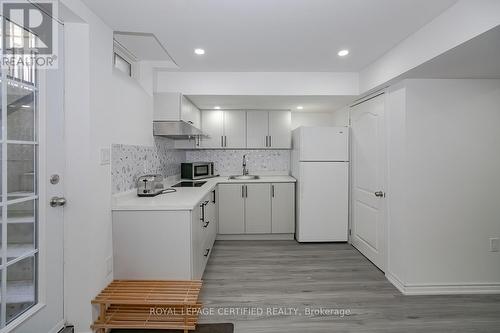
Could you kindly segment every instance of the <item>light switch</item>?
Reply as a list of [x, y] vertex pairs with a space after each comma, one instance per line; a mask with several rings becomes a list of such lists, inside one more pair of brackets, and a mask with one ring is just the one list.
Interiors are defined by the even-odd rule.
[[108, 147], [104, 148], [101, 148], [100, 151], [100, 164], [103, 165], [109, 165], [110, 163], [110, 148], [106, 148]]

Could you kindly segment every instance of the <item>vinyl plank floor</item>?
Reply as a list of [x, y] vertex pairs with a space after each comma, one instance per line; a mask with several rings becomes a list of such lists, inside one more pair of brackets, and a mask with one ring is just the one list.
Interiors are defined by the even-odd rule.
[[[203, 277], [204, 285], [200, 296], [207, 312], [200, 316], [201, 323], [234, 322], [236, 333], [257, 332], [406, 332], [500, 332], [500, 295], [404, 296], [385, 278], [384, 274], [350, 245], [343, 243], [321, 244], [300, 244], [294, 241], [217, 241]], [[322, 308], [332, 313], [307, 313], [308, 309], [318, 311]], [[275, 308], [276, 313], [267, 314]], [[286, 314], [285, 309], [292, 309]]]

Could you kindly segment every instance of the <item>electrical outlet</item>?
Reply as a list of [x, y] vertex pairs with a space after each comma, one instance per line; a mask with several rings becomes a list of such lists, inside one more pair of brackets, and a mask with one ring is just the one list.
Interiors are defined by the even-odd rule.
[[106, 269], [107, 275], [110, 275], [113, 271], [113, 259], [111, 256], [106, 259]]
[[103, 165], [109, 165], [110, 163], [110, 148], [106, 148], [108, 147], [104, 148], [101, 148], [100, 151], [100, 164]]
[[499, 238], [490, 238], [490, 252], [499, 252], [500, 242], [499, 243]]

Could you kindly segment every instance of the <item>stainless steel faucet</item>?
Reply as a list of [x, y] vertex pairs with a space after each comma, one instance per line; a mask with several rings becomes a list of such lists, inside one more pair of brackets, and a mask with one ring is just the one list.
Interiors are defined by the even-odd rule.
[[243, 168], [242, 174], [244, 175], [248, 175], [249, 172], [247, 168], [247, 156], [245, 153], [243, 156], [242, 168]]

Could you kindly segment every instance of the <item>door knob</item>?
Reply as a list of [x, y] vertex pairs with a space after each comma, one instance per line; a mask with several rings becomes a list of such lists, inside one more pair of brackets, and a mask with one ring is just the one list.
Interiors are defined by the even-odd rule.
[[376, 197], [385, 197], [385, 193], [382, 191], [378, 191], [374, 193]]
[[53, 207], [64, 206], [66, 203], [66, 199], [63, 197], [52, 197], [49, 203], [51, 207]]

